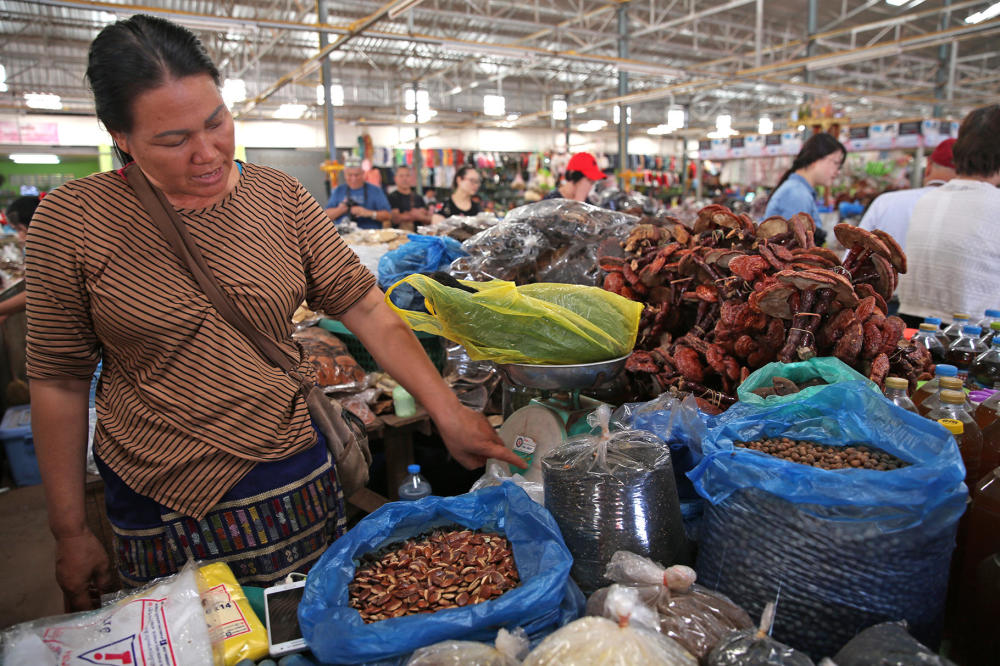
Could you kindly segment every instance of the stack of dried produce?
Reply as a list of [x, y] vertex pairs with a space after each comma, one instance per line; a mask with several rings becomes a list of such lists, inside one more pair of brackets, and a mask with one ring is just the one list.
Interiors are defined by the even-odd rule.
[[637, 225], [622, 245], [602, 244], [601, 268], [607, 272], [603, 288], [646, 304], [635, 351], [626, 366], [652, 396], [672, 388], [693, 392], [705, 407], [725, 408], [735, 401], [735, 389], [753, 370], [773, 361], [791, 362], [819, 356], [835, 356], [881, 385], [889, 373], [907, 378], [913, 390], [918, 380], [931, 377], [932, 361], [926, 349], [903, 340], [904, 323], [897, 317], [887, 316], [887, 304], [906, 265], [905, 255], [889, 235], [842, 224], [835, 227], [836, 237], [849, 251], [843, 262], [830, 250], [814, 246], [814, 222], [807, 214], [768, 218], [758, 226], [745, 214], [738, 216], [723, 206], [713, 205], [702, 209], [692, 229], [674, 221]]
[[365, 623], [417, 613], [430, 613], [441, 609], [466, 606], [490, 600], [517, 586], [520, 581], [510, 544], [504, 536], [463, 530], [436, 530], [424, 537], [415, 537], [363, 558], [349, 587], [350, 606], [358, 610]]

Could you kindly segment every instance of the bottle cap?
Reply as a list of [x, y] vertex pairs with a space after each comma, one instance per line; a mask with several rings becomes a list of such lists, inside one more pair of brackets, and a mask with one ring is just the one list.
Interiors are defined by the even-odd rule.
[[956, 321], [963, 320], [967, 320], [971, 319], [971, 315], [966, 313], [953, 313], [953, 319]]
[[[921, 323], [919, 326], [919, 330], [933, 332], [938, 330], [937, 326], [931, 323]], [[999, 324], [1000, 322], [994, 322]]]
[[986, 317], [994, 319], [1000, 319], [1000, 310], [994, 309], [987, 309], [984, 313]]
[[961, 391], [963, 387], [963, 381], [957, 377], [943, 377], [939, 379], [939, 388], [944, 389]]
[[893, 376], [886, 378], [885, 383], [886, 388], [900, 389], [904, 389], [904, 390], [908, 388], [908, 381], [903, 378]]
[[964, 404], [966, 399], [963, 391], [946, 389], [940, 392], [940, 398], [943, 403], [950, 404]]
[[990, 323], [990, 329], [994, 331], [1000, 331], [1000, 321], [995, 321]]
[[937, 364], [935, 368], [935, 375], [938, 377], [952, 377], [957, 376], [957, 367], [953, 365], [947, 364]]
[[937, 317], [924, 317], [924, 323], [934, 324], [932, 325], [940, 326], [941, 322], [941, 319]]
[[408, 473], [414, 475], [419, 474], [421, 469], [420, 465], [416, 464], [412, 464], [407, 467]]
[[963, 334], [969, 335], [976, 336], [980, 335], [982, 331], [980, 326], [975, 325], [965, 325], [962, 329]]
[[964, 433], [964, 425], [962, 421], [954, 419], [938, 419], [938, 423], [945, 427], [954, 435], [959, 435]]

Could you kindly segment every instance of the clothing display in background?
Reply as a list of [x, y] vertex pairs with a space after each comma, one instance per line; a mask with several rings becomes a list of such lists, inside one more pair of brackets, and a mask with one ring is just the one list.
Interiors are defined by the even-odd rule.
[[1000, 189], [988, 183], [957, 177], [920, 198], [915, 205], [906, 239], [908, 272], [901, 276], [898, 291], [901, 313], [918, 317], [949, 317], [954, 312], [980, 313], [996, 306], [997, 295], [1000, 291], [1000, 237], [996, 229], [1000, 204]]

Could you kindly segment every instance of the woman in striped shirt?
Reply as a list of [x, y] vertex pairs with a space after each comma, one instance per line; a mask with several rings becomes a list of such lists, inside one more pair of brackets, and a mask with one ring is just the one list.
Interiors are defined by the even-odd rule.
[[[120, 172], [107, 172], [72, 181], [49, 194], [37, 211], [27, 239], [28, 357], [35, 444], [46, 492], [50, 525], [57, 542], [56, 574], [70, 610], [91, 607], [111, 579], [108, 557], [85, 523], [84, 488], [88, 384], [99, 357], [103, 360], [94, 448], [114, 532], [118, 573], [125, 584], [136, 584], [177, 570], [189, 558], [226, 560], [243, 582], [265, 584], [307, 568], [344, 528], [343, 497], [325, 446], [320, 442], [295, 382], [262, 359], [252, 344], [222, 318], [162, 236]], [[435, 370], [412, 331], [387, 307], [373, 277], [338, 236], [321, 207], [294, 178], [269, 168], [234, 161], [234, 122], [219, 93], [219, 74], [193, 33], [162, 19], [138, 15], [104, 28], [91, 46], [87, 75], [94, 93], [98, 117], [110, 133], [124, 165], [133, 161], [177, 210], [224, 291], [258, 329], [273, 337], [304, 373], [312, 370], [291, 338], [290, 316], [302, 301], [341, 320], [367, 346], [374, 358], [427, 408], [451, 454], [466, 467], [480, 466], [491, 456], [519, 465], [482, 416], [463, 407]]]

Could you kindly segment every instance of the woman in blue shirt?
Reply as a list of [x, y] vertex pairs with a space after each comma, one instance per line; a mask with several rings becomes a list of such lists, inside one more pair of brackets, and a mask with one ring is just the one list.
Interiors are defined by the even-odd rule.
[[[776, 215], [787, 218], [801, 212], [808, 213], [817, 225], [817, 231], [820, 231], [820, 220], [816, 197], [815, 187], [820, 185], [829, 186], [838, 174], [847, 154], [846, 147], [828, 133], [818, 133], [809, 138], [805, 143], [789, 169], [785, 172], [771, 196], [766, 207], [765, 218]], [[822, 244], [818, 235], [816, 244]]]

